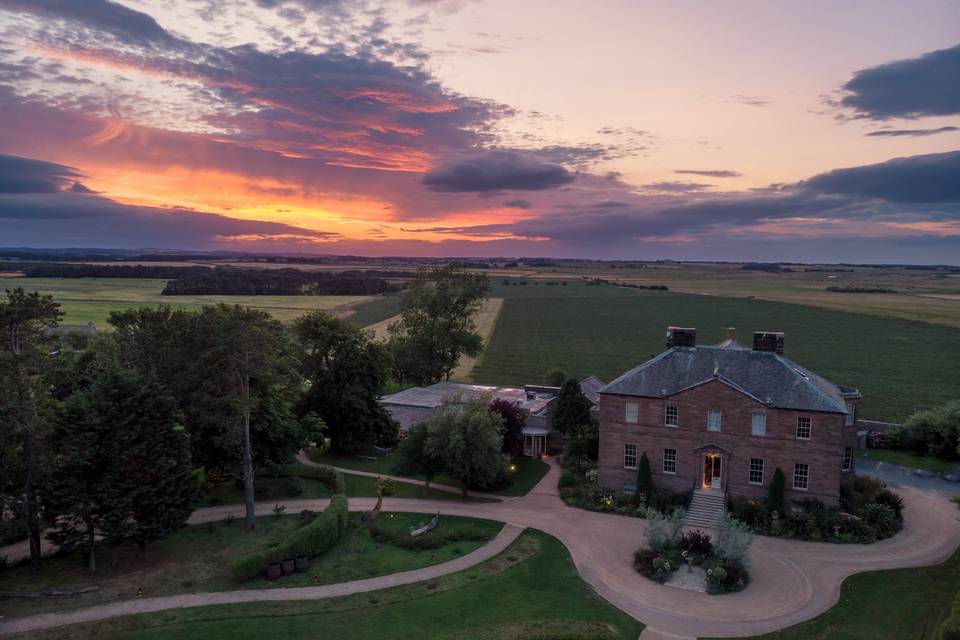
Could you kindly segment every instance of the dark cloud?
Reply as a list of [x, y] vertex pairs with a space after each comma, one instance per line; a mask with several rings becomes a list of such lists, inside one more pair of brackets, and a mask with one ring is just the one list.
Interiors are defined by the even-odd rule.
[[496, 150], [485, 152], [435, 167], [424, 175], [421, 183], [433, 191], [446, 192], [473, 192], [519, 190], [540, 190], [556, 188], [573, 182], [576, 176], [562, 166], [548, 162], [533, 155], [510, 151]]
[[0, 194], [49, 193], [55, 193], [70, 189], [77, 191], [87, 189], [75, 181], [82, 176], [76, 169], [64, 165], [11, 155], [0, 154]]
[[680, 181], [662, 181], [660, 182], [648, 183], [641, 186], [644, 191], [670, 193], [689, 193], [700, 192], [713, 187], [710, 184]]
[[673, 173], [680, 174], [697, 175], [707, 177], [719, 178], [738, 177], [743, 176], [740, 172], [732, 170], [703, 170], [681, 169], [676, 169]]
[[841, 88], [845, 93], [838, 104], [853, 111], [856, 117], [878, 120], [893, 118], [913, 118], [925, 116], [951, 115], [960, 113], [960, 44], [951, 48], [930, 52], [919, 57], [889, 63], [855, 72], [852, 79]]
[[125, 42], [133, 44], [143, 44], [148, 41], [172, 43], [175, 39], [167, 32], [150, 16], [144, 13], [130, 9], [118, 3], [107, 0], [85, 0], [76, 2], [60, 0], [3, 0], [0, 4], [0, 9], [28, 13], [71, 22], [109, 33]]
[[944, 133], [958, 131], [960, 128], [953, 126], [943, 126], [943, 127], [928, 129], [884, 129], [867, 133], [866, 137], [924, 137]]
[[125, 205], [103, 197], [68, 190], [57, 193], [0, 193], [0, 236], [5, 244], [20, 244], [33, 246], [203, 248], [239, 242], [254, 243], [281, 239], [287, 242], [317, 242], [337, 238], [338, 234], [311, 230], [280, 223], [236, 219], [216, 214], [182, 209], [163, 209]]
[[882, 163], [850, 168], [838, 169], [815, 176], [802, 183], [803, 187], [824, 193], [841, 194], [867, 198], [878, 198], [897, 203], [949, 203], [960, 202], [960, 151], [914, 156], [893, 159]]
[[517, 198], [504, 201], [503, 204], [505, 207], [523, 209], [530, 209], [532, 205], [529, 201], [524, 199]]

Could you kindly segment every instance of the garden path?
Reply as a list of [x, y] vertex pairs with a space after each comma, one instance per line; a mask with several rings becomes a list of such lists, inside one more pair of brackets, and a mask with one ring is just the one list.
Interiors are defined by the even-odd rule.
[[[580, 574], [605, 599], [647, 625], [646, 637], [739, 637], [767, 633], [811, 619], [831, 608], [838, 600], [841, 582], [851, 574], [872, 570], [931, 565], [945, 561], [960, 544], [960, 513], [944, 495], [906, 486], [896, 488], [905, 500], [903, 531], [892, 538], [869, 545], [845, 545], [799, 541], [757, 536], [751, 548], [751, 583], [743, 592], [714, 596], [661, 586], [637, 574], [632, 567], [632, 555], [644, 540], [645, 520], [566, 507], [556, 491], [560, 468], [552, 459], [550, 471], [528, 495], [496, 503], [465, 503], [416, 499], [385, 499], [383, 508], [391, 511], [430, 512], [498, 520], [520, 527], [537, 528], [557, 537], [567, 547]], [[189, 520], [193, 524], [242, 516], [242, 504], [199, 509]], [[325, 508], [327, 500], [284, 500], [288, 511]], [[217, 604], [222, 595], [196, 594], [190, 606]], [[371, 509], [375, 501], [371, 498], [350, 499], [350, 510]], [[258, 505], [258, 513], [272, 513], [273, 503]], [[0, 623], [0, 634], [4, 634], [14, 621]]]

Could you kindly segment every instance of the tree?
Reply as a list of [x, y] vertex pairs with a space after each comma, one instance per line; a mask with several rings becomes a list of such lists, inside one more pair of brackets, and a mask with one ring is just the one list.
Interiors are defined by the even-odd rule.
[[444, 457], [440, 455], [441, 447], [428, 447], [428, 440], [431, 435], [428, 423], [419, 423], [412, 427], [401, 441], [398, 447], [399, 467], [403, 472], [423, 476], [425, 481], [424, 492], [428, 491], [432, 478], [444, 472]]
[[36, 439], [43, 425], [38, 413], [38, 397], [44, 393], [38, 379], [49, 359], [48, 351], [43, 348], [43, 328], [56, 325], [62, 315], [57, 304], [51, 296], [42, 296], [35, 292], [27, 294], [21, 287], [11, 291], [7, 289], [7, 300], [0, 303], [0, 330], [3, 336], [0, 342], [0, 386], [13, 400], [2, 405], [13, 413], [12, 421], [1, 415], [3, 424], [14, 424], [19, 432], [20, 468], [22, 472], [23, 500], [22, 512], [27, 525], [30, 550], [30, 567], [32, 572], [40, 571], [41, 564], [41, 530], [37, 488], [40, 463], [38, 455]]
[[644, 495], [649, 503], [655, 493], [655, 487], [653, 482], [649, 459], [645, 451], [643, 452], [638, 464], [637, 475], [637, 496]]
[[55, 430], [58, 465], [48, 480], [45, 502], [52, 524], [48, 538], [63, 548], [82, 548], [87, 552], [90, 572], [96, 571], [95, 544], [97, 535], [115, 548], [125, 540], [136, 540], [142, 550], [147, 543], [183, 526], [189, 517], [197, 495], [197, 484], [190, 465], [189, 440], [175, 421], [176, 409], [174, 400], [153, 381], [115, 367], [101, 373], [90, 385], [83, 384], [64, 401]]
[[560, 387], [563, 386], [568, 377], [564, 371], [558, 367], [553, 367], [545, 372], [544, 383], [549, 386]]
[[559, 395], [555, 412], [553, 418], [553, 427], [564, 434], [571, 434], [584, 425], [588, 424], [591, 419], [590, 411], [592, 404], [583, 393], [579, 383], [576, 379], [570, 378], [564, 383]]
[[489, 411], [486, 400], [477, 399], [463, 402], [449, 401], [443, 404], [426, 422], [429, 434], [426, 451], [442, 460], [444, 472], [460, 482], [465, 497], [469, 487], [488, 488], [507, 475], [506, 460], [502, 453], [501, 418]]
[[[282, 325], [264, 311], [220, 304], [215, 306], [204, 306], [197, 318], [196, 336], [201, 347], [197, 352], [197, 364], [204, 377], [196, 382], [204, 386], [209, 398], [218, 405], [226, 419], [223, 424], [236, 427], [227, 431], [227, 437], [238, 433], [242, 458], [242, 476], [245, 508], [245, 528], [251, 532], [255, 527], [254, 484], [254, 446], [251, 418], [263, 405], [264, 397], [277, 401], [277, 393], [295, 383], [295, 361], [292, 346]], [[299, 433], [293, 441], [297, 444], [295, 451], [306, 441], [304, 434]], [[292, 418], [292, 405], [287, 404], [286, 408], [273, 406]]]
[[523, 430], [526, 418], [525, 412], [514, 403], [502, 398], [496, 398], [489, 403], [489, 410], [501, 417], [503, 424], [502, 430], [503, 438], [503, 452], [511, 456], [516, 456], [521, 454], [523, 450]]
[[379, 400], [389, 377], [390, 354], [384, 345], [374, 342], [366, 332], [322, 311], [312, 311], [297, 319], [294, 324], [294, 331], [304, 352], [301, 371], [310, 384], [297, 409], [302, 416], [312, 413], [323, 419], [333, 448], [343, 451], [360, 451], [376, 444], [390, 446], [397, 441], [398, 428], [387, 411], [380, 405]]
[[390, 326], [390, 347], [394, 355], [395, 372], [398, 380], [426, 384], [449, 378], [462, 356], [477, 357], [482, 349], [482, 337], [475, 330], [474, 315], [482, 308], [489, 291], [489, 284], [486, 275], [466, 271], [463, 267], [452, 264], [442, 268], [421, 271], [401, 300], [401, 319]]
[[918, 411], [911, 415], [905, 423], [911, 439], [923, 452], [950, 460], [960, 458], [960, 400], [955, 400], [933, 409]]
[[785, 485], [785, 477], [783, 472], [778, 466], [774, 471], [768, 491], [768, 508], [772, 511], [776, 511], [782, 518], [785, 514], [785, 505], [784, 501]]

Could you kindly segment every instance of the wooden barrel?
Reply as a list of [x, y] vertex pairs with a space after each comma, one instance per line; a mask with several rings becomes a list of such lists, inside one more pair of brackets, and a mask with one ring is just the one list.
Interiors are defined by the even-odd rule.
[[266, 572], [266, 576], [268, 580], [275, 580], [281, 577], [283, 572], [281, 562], [272, 562], [267, 565]]
[[282, 562], [282, 569], [283, 575], [289, 575], [295, 572], [295, 558], [285, 558]]
[[306, 555], [302, 555], [295, 558], [295, 571], [299, 573], [307, 571], [309, 564], [309, 560]]

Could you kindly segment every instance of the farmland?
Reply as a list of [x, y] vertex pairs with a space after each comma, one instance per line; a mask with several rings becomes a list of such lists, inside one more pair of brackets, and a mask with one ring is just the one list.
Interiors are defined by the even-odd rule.
[[956, 396], [956, 380], [960, 379], [960, 363], [954, 355], [960, 351], [960, 329], [933, 324], [808, 306], [739, 298], [629, 289], [610, 285], [592, 286], [581, 280], [552, 285], [544, 283], [508, 286], [495, 279], [492, 294], [505, 300], [492, 338], [473, 373], [475, 381], [504, 384], [540, 383], [547, 368], [558, 366], [575, 377], [596, 374], [607, 382], [663, 350], [666, 325], [696, 326], [700, 343], [718, 343], [725, 335], [724, 327], [736, 326], [742, 341], [749, 342], [753, 330], [777, 330], [786, 332], [786, 356], [836, 382], [858, 386], [863, 393], [862, 414], [865, 418], [896, 421], [906, 418], [915, 408], [939, 404]]
[[99, 278], [55, 279], [35, 278], [4, 278], [0, 283], [6, 289], [21, 287], [28, 291], [36, 291], [53, 295], [65, 314], [63, 322], [72, 324], [94, 322], [98, 329], [107, 328], [106, 320], [111, 311], [165, 304], [178, 308], [195, 310], [206, 304], [229, 303], [265, 310], [282, 322], [290, 321], [312, 309], [334, 310], [349, 305], [358, 305], [374, 298], [367, 296], [240, 296], [208, 295], [160, 296], [166, 281], [154, 279]]

